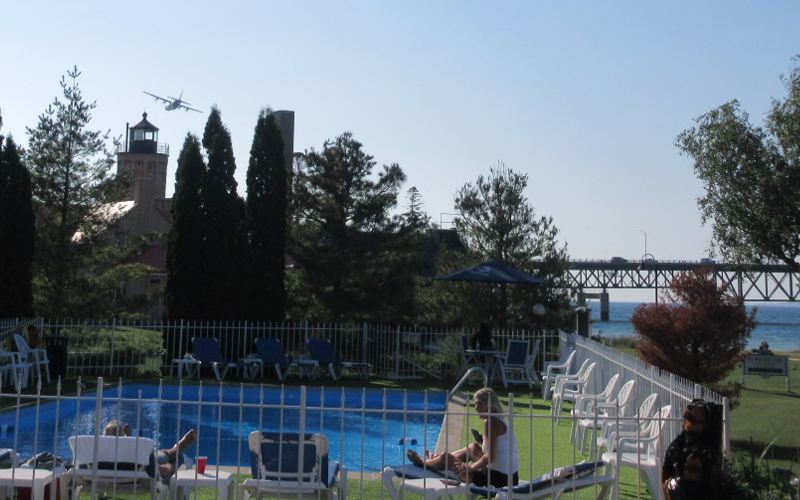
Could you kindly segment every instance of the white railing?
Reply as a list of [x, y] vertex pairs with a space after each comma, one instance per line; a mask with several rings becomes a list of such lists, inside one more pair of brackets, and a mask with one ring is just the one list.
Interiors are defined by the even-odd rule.
[[[197, 439], [183, 453], [190, 457], [207, 456], [210, 471], [219, 465], [248, 476], [251, 469], [247, 435], [253, 430], [262, 430], [282, 433], [325, 434], [330, 444], [329, 459], [346, 464], [349, 479], [358, 481], [349, 490], [350, 498], [374, 498], [375, 488], [381, 488], [380, 498], [390, 497], [378, 475], [384, 467], [407, 463], [406, 451], [413, 448], [419, 452], [436, 446], [438, 434], [445, 433], [438, 441], [443, 449], [454, 450], [471, 441], [470, 420], [476, 416], [471, 405], [462, 406], [447, 405], [445, 392], [287, 387], [272, 388], [231, 384], [169, 384], [163, 381], [150, 387], [139, 384], [106, 384], [102, 377], [65, 389], [58, 383], [54, 394], [42, 394], [40, 384], [34, 394], [0, 391], [0, 445], [11, 449], [10, 457], [19, 457], [19, 463], [45, 450], [70, 461], [72, 453], [67, 444], [68, 437], [78, 435], [101, 435], [105, 423], [112, 419], [129, 423], [133, 435], [155, 439], [158, 448], [170, 448], [188, 429], [196, 429]], [[519, 440], [520, 479], [529, 479], [554, 468], [577, 463], [588, 458], [569, 443], [569, 418], [556, 423], [551, 416], [534, 409], [534, 398], [509, 394], [505, 417], [514, 436], [531, 436], [526, 440]], [[60, 471], [71, 490], [80, 481], [75, 471]], [[643, 498], [647, 498], [643, 484], [631, 478]], [[557, 459], [566, 447], [571, 450], [568, 459]], [[588, 484], [597, 494], [604, 485]], [[675, 418], [669, 425], [680, 425]]]
[[[658, 393], [658, 405], [671, 405], [675, 416], [680, 416], [687, 404], [697, 397], [721, 405], [723, 410], [723, 451], [726, 457], [730, 459], [730, 412], [728, 399], [704, 387], [689, 380], [660, 369], [642, 360], [587, 338], [562, 333], [560, 336], [561, 350], [574, 348], [578, 351], [575, 366], [579, 366], [586, 358], [597, 363], [592, 387], [589, 392], [599, 393], [615, 373], [621, 373], [620, 385], [629, 380], [636, 380], [635, 389], [634, 408], [648, 396], [653, 393]], [[672, 426], [668, 426], [667, 436], [671, 439], [681, 431], [681, 421], [677, 418]]]
[[[280, 339], [285, 354], [295, 359], [307, 356], [305, 342], [312, 337], [330, 340], [340, 361], [354, 361], [371, 363], [373, 375], [392, 378], [453, 377], [459, 372], [460, 336], [472, 333], [462, 328], [405, 326], [365, 323], [257, 322], [243, 321], [182, 321], [60, 320], [37, 319], [33, 320], [0, 320], [0, 342], [6, 336], [24, 330], [24, 326], [31, 323], [37, 326], [45, 340], [49, 337], [60, 337], [67, 342], [66, 371], [67, 375], [120, 376], [156, 375], [169, 372], [171, 361], [191, 351], [191, 338], [196, 337], [214, 337], [218, 339], [222, 353], [230, 361], [237, 361], [254, 352], [254, 341], [261, 336]], [[537, 368], [553, 357], [558, 341], [557, 333], [519, 329], [495, 331], [494, 336], [497, 350], [504, 350], [509, 338], [542, 339], [542, 344], [536, 364]], [[59, 360], [51, 360], [51, 370], [59, 364]]]

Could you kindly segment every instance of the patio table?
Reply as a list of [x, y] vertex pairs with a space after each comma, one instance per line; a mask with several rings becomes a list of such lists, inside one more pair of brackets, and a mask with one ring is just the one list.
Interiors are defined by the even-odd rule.
[[493, 373], [497, 375], [505, 386], [506, 384], [503, 361], [505, 357], [506, 353], [502, 351], [470, 349], [465, 351], [468, 354], [472, 356], [477, 362], [476, 364], [483, 367], [486, 372], [487, 378], [487, 383], [491, 384]]

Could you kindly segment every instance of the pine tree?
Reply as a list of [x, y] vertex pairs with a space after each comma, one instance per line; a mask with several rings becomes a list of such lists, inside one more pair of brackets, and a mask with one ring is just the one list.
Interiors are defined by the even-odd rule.
[[389, 217], [389, 210], [396, 205], [398, 192], [405, 176], [397, 164], [385, 166], [376, 180], [370, 179], [375, 163], [348, 131], [333, 140], [325, 143], [321, 152], [311, 151], [304, 154], [295, 177], [293, 194], [292, 254], [299, 266], [304, 289], [298, 292], [302, 298], [312, 297], [319, 307], [308, 314], [335, 320], [382, 319], [393, 318], [397, 291], [392, 289], [391, 257], [392, 245], [396, 239], [396, 226]]
[[283, 151], [283, 141], [275, 117], [268, 108], [260, 113], [255, 130], [247, 176], [247, 219], [249, 232], [250, 260], [249, 280], [251, 284], [248, 317], [255, 319], [283, 320], [286, 312], [285, 259], [287, 236], [287, 176]]
[[148, 273], [145, 266], [131, 263], [131, 249], [114, 242], [109, 231], [115, 222], [110, 204], [119, 200], [126, 186], [126, 179], [112, 174], [113, 155], [106, 146], [110, 132], [93, 131], [88, 129], [96, 103], [84, 101], [77, 79], [81, 73], [74, 67], [60, 83], [64, 99], [57, 98], [40, 116], [36, 128], [28, 128], [29, 140], [27, 158], [30, 169], [36, 221], [36, 251], [34, 265], [34, 296], [37, 313], [59, 317], [86, 317], [114, 314], [125, 307], [125, 300], [115, 296], [123, 280], [142, 278]]
[[[0, 317], [21, 317], [33, 315], [32, 278], [32, 269], [34, 250], [34, 219], [29, 172], [22, 162], [15, 143], [11, 137], [6, 138], [3, 148], [3, 136], [0, 134]], [[3, 120], [0, 116], [0, 127]]]
[[201, 295], [205, 287], [203, 268], [203, 236], [201, 230], [203, 214], [202, 188], [206, 167], [201, 153], [199, 139], [188, 133], [179, 156], [176, 174], [175, 191], [172, 199], [171, 210], [172, 224], [168, 238], [167, 271], [165, 298], [166, 316], [172, 319], [195, 319], [204, 317]]
[[237, 193], [237, 184], [234, 177], [236, 167], [230, 134], [222, 122], [219, 109], [213, 107], [208, 119], [203, 136], [202, 143], [207, 152], [208, 163], [202, 189], [203, 215], [202, 223], [203, 243], [202, 251], [204, 262], [203, 269], [207, 276], [206, 294], [203, 301], [203, 317], [207, 319], [238, 319], [241, 313], [243, 294], [241, 283], [242, 274], [245, 270], [241, 266], [244, 244], [241, 232], [244, 215], [244, 203]]

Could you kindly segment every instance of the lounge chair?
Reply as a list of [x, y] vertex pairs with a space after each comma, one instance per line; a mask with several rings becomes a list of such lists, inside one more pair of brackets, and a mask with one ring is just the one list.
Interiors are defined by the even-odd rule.
[[[508, 488], [483, 487], [470, 484], [465, 485], [453, 479], [452, 473], [448, 471], [443, 472], [424, 469], [412, 464], [384, 468], [382, 480], [392, 500], [399, 500], [399, 495], [392, 478], [399, 478], [404, 482], [408, 481], [413, 484], [412, 491], [425, 490], [424, 496], [426, 499], [463, 493], [468, 493], [471, 497], [532, 500], [551, 497], [557, 500], [563, 494], [568, 494], [584, 488], [599, 487], [598, 498], [604, 498], [614, 478], [611, 474], [598, 472], [604, 466], [604, 462], [593, 462], [561, 467], [530, 481], [522, 481], [509, 492]], [[448, 488], [443, 487], [446, 481]], [[404, 488], [401, 482], [401, 489], [410, 489]], [[427, 482], [432, 488], [427, 488]]]
[[94, 490], [99, 487], [115, 496], [120, 491], [150, 492], [151, 498], [165, 497], [168, 488], [160, 480], [155, 464], [155, 440], [141, 437], [80, 435], [68, 437], [68, 442], [72, 452], [73, 467], [65, 473], [71, 485], [75, 480], [74, 499], [79, 497], [81, 488], [88, 485]]
[[504, 388], [510, 383], [518, 383], [527, 384], [531, 387], [540, 381], [534, 372], [533, 364], [539, 349], [540, 340], [536, 340], [534, 345], [533, 352], [529, 352], [529, 340], [509, 340], [506, 355], [502, 368]]
[[361, 378], [367, 380], [372, 366], [368, 363], [350, 362], [344, 362], [337, 360], [333, 347], [329, 341], [322, 339], [307, 339], [306, 345], [312, 359], [316, 361], [321, 369], [327, 368], [333, 380], [339, 380], [343, 370], [348, 370], [355, 371]]
[[255, 431], [249, 434], [248, 443], [250, 453], [252, 479], [248, 479], [241, 483], [239, 489], [239, 497], [247, 499], [252, 495], [265, 495], [289, 498], [305, 495], [337, 499], [346, 499], [346, 472], [344, 466], [328, 458], [328, 439], [322, 434], [306, 434], [301, 441], [297, 433], [279, 433]]
[[238, 366], [236, 363], [226, 361], [221, 353], [217, 339], [212, 337], [192, 337], [192, 348], [193, 352], [184, 357], [198, 364], [196, 366], [198, 378], [200, 377], [200, 370], [204, 367], [211, 367], [218, 381], [222, 381], [230, 368], [234, 368]]
[[256, 354], [263, 364], [263, 366], [274, 368], [277, 377], [281, 382], [286, 378], [288, 371], [291, 367], [297, 367], [296, 363], [291, 363], [284, 354], [280, 341], [274, 338], [257, 338], [255, 342]]
[[35, 370], [37, 378], [41, 379], [43, 367], [47, 382], [50, 385], [51, 379], [49, 365], [49, 361], [46, 350], [42, 348], [31, 348], [23, 336], [15, 333], [14, 339], [20, 359], [24, 363], [30, 363]]

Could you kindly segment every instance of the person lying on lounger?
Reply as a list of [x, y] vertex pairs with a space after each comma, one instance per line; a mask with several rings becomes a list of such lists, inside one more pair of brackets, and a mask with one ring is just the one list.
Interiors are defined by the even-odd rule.
[[466, 447], [456, 451], [430, 454], [426, 450], [426, 458], [423, 458], [413, 450], [408, 451], [407, 456], [413, 464], [433, 470], [451, 470], [457, 474], [461, 481], [482, 486], [492, 486], [500, 488], [507, 486], [510, 473], [515, 486], [518, 482], [518, 451], [516, 437], [508, 431], [508, 422], [504, 415], [505, 411], [496, 394], [491, 388], [482, 388], [474, 394], [473, 401], [476, 412], [484, 422], [484, 431], [482, 435], [476, 432], [475, 441]]
[[[196, 440], [196, 433], [194, 429], [190, 429], [172, 448], [158, 450], [156, 457], [158, 468], [162, 481], [166, 482], [174, 473], [179, 463], [179, 458], [182, 452], [188, 448]], [[127, 423], [122, 423], [116, 420], [111, 420], [105, 425], [103, 434], [107, 436], [131, 436], [130, 427]], [[148, 465], [148, 472], [152, 475], [152, 470]]]

